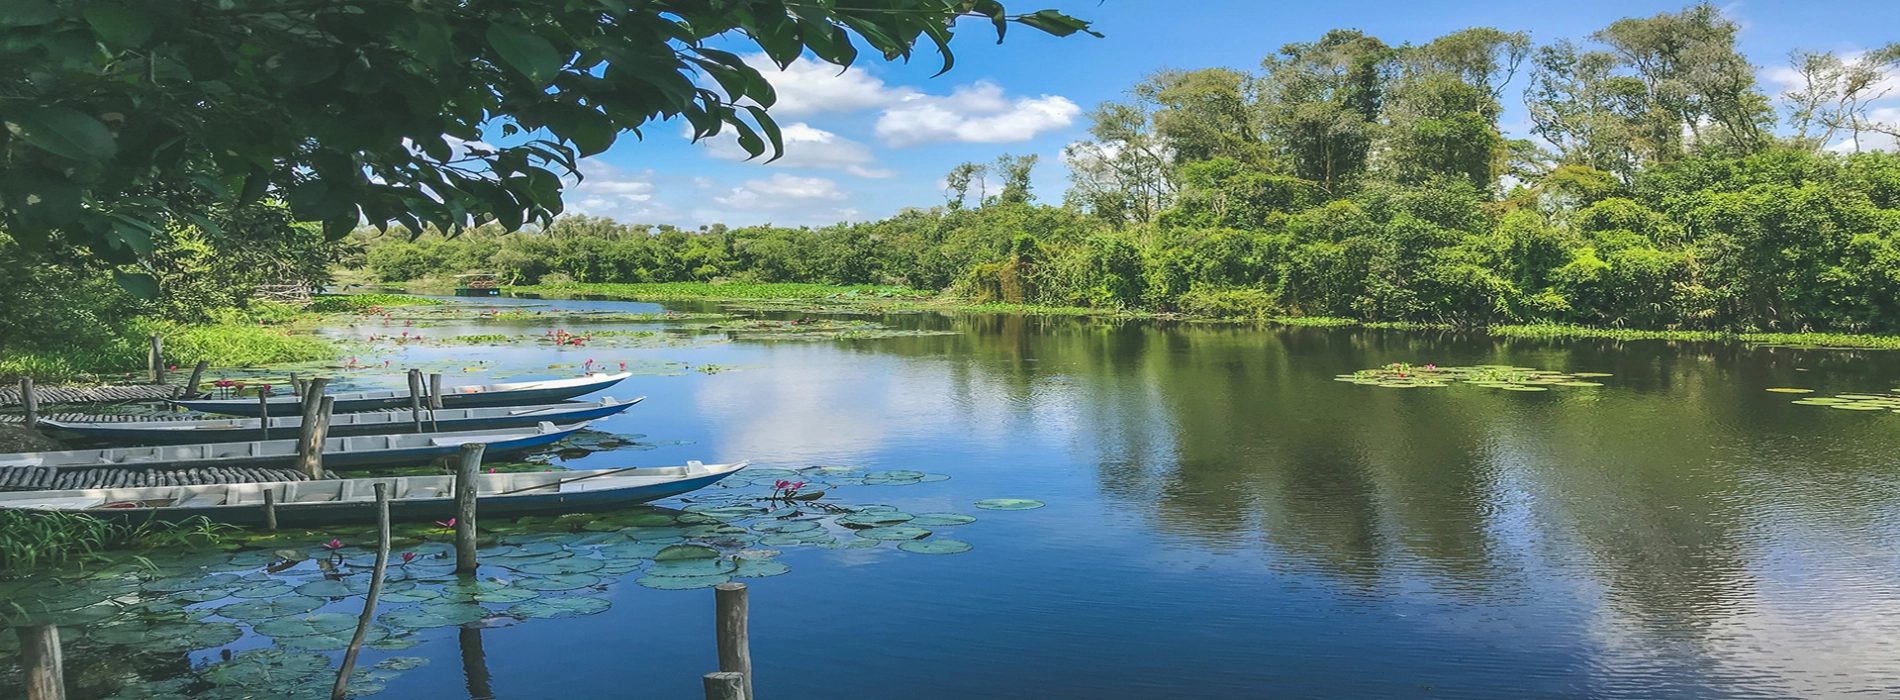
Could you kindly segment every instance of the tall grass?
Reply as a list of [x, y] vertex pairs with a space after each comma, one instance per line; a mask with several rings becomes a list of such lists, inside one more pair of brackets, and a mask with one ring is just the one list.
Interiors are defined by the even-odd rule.
[[375, 307], [422, 306], [444, 305], [444, 300], [416, 296], [395, 294], [357, 294], [353, 295], [321, 295], [314, 298], [309, 311], [322, 313], [363, 311]]
[[217, 544], [225, 534], [237, 531], [235, 527], [215, 523], [200, 517], [177, 523], [150, 521], [133, 524], [121, 524], [82, 513], [44, 511], [0, 510], [0, 571], [16, 571], [48, 566], [58, 566], [86, 556], [119, 549], [146, 549], [171, 546], [209, 546]]
[[266, 325], [260, 321], [287, 319], [246, 315], [220, 319], [216, 324], [191, 324], [141, 319], [116, 332], [98, 334], [55, 349], [31, 350], [0, 350], [0, 381], [12, 382], [25, 375], [45, 384], [76, 382], [108, 382], [142, 374], [147, 368], [150, 334], [160, 335], [169, 365], [189, 366], [203, 359], [220, 368], [330, 359], [341, 353], [334, 343], [321, 337], [294, 332], [281, 325]]

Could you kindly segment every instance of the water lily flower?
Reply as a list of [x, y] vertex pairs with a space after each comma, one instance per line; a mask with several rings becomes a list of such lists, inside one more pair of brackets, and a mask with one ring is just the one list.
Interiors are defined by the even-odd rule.
[[443, 521], [436, 521], [436, 524], [446, 528], [453, 527], [455, 526], [456, 520], [455, 518], [451, 518], [445, 522]]
[[344, 546], [340, 540], [336, 539], [332, 539], [331, 541], [323, 545], [325, 548], [333, 551], [340, 549]]
[[405, 552], [401, 554], [402, 563], [407, 564], [417, 556], [412, 552]]
[[802, 488], [807, 483], [803, 481], [799, 481], [792, 484], [791, 488], [794, 489]]
[[775, 483], [775, 488], [781, 490], [785, 489], [789, 487], [791, 482], [784, 480], [777, 480]]

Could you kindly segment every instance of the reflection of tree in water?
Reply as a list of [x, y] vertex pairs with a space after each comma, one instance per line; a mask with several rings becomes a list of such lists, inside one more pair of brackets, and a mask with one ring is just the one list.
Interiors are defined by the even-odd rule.
[[[1894, 499], [1888, 489], [1866, 498], [1804, 491], [1807, 502], [1790, 503], [1777, 486], [1792, 478], [1773, 446], [1814, 427], [1762, 409], [1761, 386], [1803, 385], [1793, 366], [1828, 367], [1845, 360], [1811, 351], [1650, 342], [1497, 340], [1478, 333], [1245, 327], [994, 316], [958, 317], [960, 351], [973, 357], [965, 382], [1009, 386], [1016, 406], [1031, 406], [1039, 388], [1056, 375], [1069, 378], [1082, 452], [1097, 464], [1104, 494], [1149, 519], [1160, 532], [1215, 548], [1240, 548], [1258, 537], [1274, 552], [1361, 587], [1421, 582], [1460, 600], [1522, 603], [1549, 591], [1548, 576], [1594, 580], [1607, 610], [1668, 643], [1675, 637], [1700, 638], [1747, 603], [1753, 590], [1748, 569], [1766, 549], [1757, 511], [1766, 503], [1801, 508], [1797, 521], [1834, 521], [1844, 535]], [[1396, 361], [1512, 365], [1616, 374], [1609, 388], [1522, 396], [1463, 389], [1381, 389], [1332, 383], [1332, 376]], [[1862, 436], [1852, 441], [1900, 455], [1900, 438]], [[1823, 470], [1854, 469], [1853, 461], [1809, 456], [1804, 462]], [[1854, 373], [1871, 377], [1864, 356]]]
[[494, 700], [494, 695], [490, 686], [490, 680], [482, 638], [482, 630], [475, 626], [463, 626], [458, 632], [458, 640], [467, 690], [471, 700]]

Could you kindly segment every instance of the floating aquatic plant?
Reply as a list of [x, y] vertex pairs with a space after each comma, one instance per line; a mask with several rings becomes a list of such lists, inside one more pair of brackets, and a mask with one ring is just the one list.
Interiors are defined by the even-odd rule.
[[1487, 365], [1452, 367], [1442, 367], [1432, 364], [1415, 365], [1407, 363], [1394, 363], [1382, 367], [1336, 376], [1334, 380], [1362, 385], [1390, 388], [1441, 388], [1460, 383], [1510, 391], [1530, 392], [1547, 391], [1549, 386], [1582, 387], [1601, 387], [1602, 383], [1587, 380], [1611, 376], [1607, 373], [1589, 372], [1567, 373], [1504, 365]]

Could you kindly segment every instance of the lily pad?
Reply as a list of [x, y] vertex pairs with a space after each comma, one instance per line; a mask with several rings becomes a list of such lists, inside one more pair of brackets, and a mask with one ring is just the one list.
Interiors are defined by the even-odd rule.
[[368, 589], [368, 580], [361, 578], [349, 579], [321, 579], [296, 587], [297, 594], [314, 597], [336, 598], [367, 594]]
[[424, 603], [417, 608], [392, 611], [378, 616], [378, 621], [391, 627], [402, 629], [419, 629], [463, 625], [486, 618], [491, 614], [485, 607], [471, 603], [445, 602]]
[[817, 520], [771, 520], [752, 525], [754, 530], [764, 533], [788, 533], [801, 532], [821, 529], [822, 525]]
[[689, 544], [667, 546], [652, 557], [655, 562], [666, 562], [692, 560], [711, 559], [719, 557], [719, 551], [708, 546]]
[[929, 527], [954, 526], [975, 522], [977, 517], [955, 513], [925, 513], [916, 515], [909, 520], [907, 524]]
[[1812, 393], [1814, 389], [1782, 387], [1765, 389], [1769, 392], [1780, 393], [1801, 394]]
[[[337, 651], [347, 649], [355, 634], [355, 623], [348, 629], [329, 633], [301, 636], [276, 638], [276, 643], [282, 648], [309, 651]], [[365, 636], [365, 644], [373, 644], [390, 636], [390, 631], [384, 627], [372, 625], [367, 630]]]
[[692, 577], [731, 574], [737, 567], [737, 563], [726, 559], [696, 559], [692, 560], [678, 560], [660, 561], [645, 569], [648, 576]]
[[541, 563], [531, 564], [515, 567], [517, 571], [524, 573], [542, 575], [575, 574], [592, 572], [601, 568], [603, 563], [599, 560], [588, 558], [564, 558]]
[[973, 504], [978, 508], [988, 510], [1027, 510], [1041, 508], [1047, 505], [1040, 501], [1030, 499], [998, 498], [978, 501]]
[[247, 621], [260, 621], [302, 614], [322, 607], [327, 601], [319, 598], [297, 595], [289, 595], [265, 600], [252, 600], [225, 605], [215, 609], [218, 615], [231, 619]]
[[600, 583], [600, 578], [592, 574], [559, 574], [555, 575], [530, 577], [515, 581], [512, 585], [516, 588], [534, 591], [557, 591], [574, 590], [593, 586]]
[[739, 559], [735, 570], [728, 575], [733, 578], [760, 578], [781, 575], [789, 572], [791, 567], [784, 563], [769, 559]]
[[284, 637], [305, 636], [330, 633], [347, 629], [354, 629], [358, 622], [358, 616], [335, 612], [324, 612], [304, 615], [279, 618], [254, 625], [253, 629], [260, 634], [275, 637]]
[[330, 658], [318, 654], [284, 651], [273, 647], [240, 651], [230, 660], [209, 666], [202, 675], [205, 680], [217, 685], [250, 688], [281, 688], [294, 681], [328, 671], [330, 666]]
[[922, 539], [931, 535], [931, 530], [920, 527], [905, 525], [878, 527], [858, 531], [857, 536], [868, 539], [893, 541]]
[[507, 609], [508, 613], [518, 617], [552, 619], [576, 617], [596, 614], [607, 611], [612, 604], [604, 599], [588, 596], [564, 596], [517, 604]]
[[911, 514], [899, 511], [890, 511], [868, 512], [855, 513], [837, 518], [834, 523], [848, 528], [863, 529], [897, 525], [910, 521], [915, 517]]
[[530, 600], [540, 595], [536, 591], [494, 581], [462, 581], [446, 586], [442, 590], [446, 602], [457, 602], [514, 603]]
[[665, 590], [684, 590], [705, 588], [728, 582], [730, 578], [726, 575], [709, 575], [707, 576], [647, 576], [636, 579], [636, 583], [644, 587]]
[[286, 583], [278, 581], [270, 581], [240, 588], [230, 592], [230, 597], [253, 599], [273, 598], [293, 592], [293, 587]]
[[225, 586], [238, 583], [241, 577], [231, 573], [217, 573], [207, 576], [188, 576], [157, 579], [146, 583], [142, 586], [143, 590], [157, 592], [173, 592], [203, 588]]
[[925, 540], [899, 543], [898, 548], [903, 551], [920, 554], [942, 555], [966, 552], [972, 549], [972, 545], [963, 541], [951, 539], [936, 538]]

